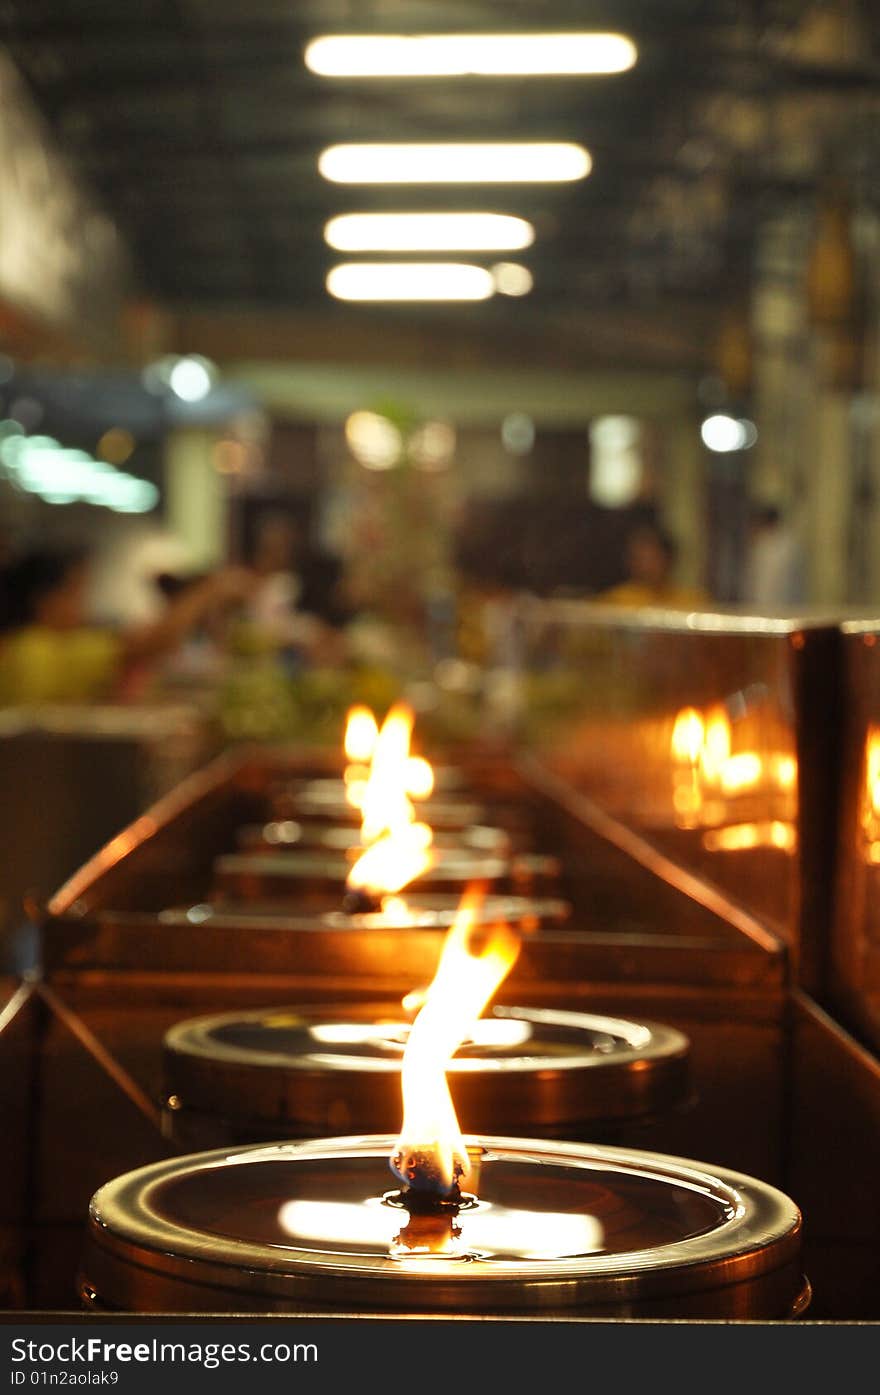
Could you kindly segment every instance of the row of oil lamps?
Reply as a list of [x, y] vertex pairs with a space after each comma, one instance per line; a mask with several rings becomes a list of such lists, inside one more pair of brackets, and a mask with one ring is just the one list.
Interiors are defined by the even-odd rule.
[[399, 1004], [326, 1005], [233, 1013], [181, 1022], [165, 1037], [165, 1131], [178, 1147], [206, 1149], [141, 1169], [108, 1183], [93, 1198], [81, 1279], [82, 1301], [96, 1309], [165, 1312], [409, 1312], [782, 1319], [803, 1312], [810, 1292], [799, 1262], [800, 1216], [794, 1203], [766, 1183], [716, 1167], [604, 1143], [621, 1126], [683, 1106], [688, 1094], [686, 1038], [671, 1027], [527, 1006], [490, 1006], [525, 941], [566, 911], [563, 902], [535, 894], [553, 887], [554, 863], [529, 853], [515, 831], [488, 826], [479, 799], [451, 769], [437, 773], [411, 750], [412, 716], [399, 706], [379, 726], [364, 708], [349, 714], [342, 778], [278, 784], [267, 822], [239, 830], [238, 848], [216, 858], [211, 900], [186, 913], [209, 925], [247, 912], [276, 922], [308, 910], [318, 926], [431, 925], [446, 931], [434, 978]]

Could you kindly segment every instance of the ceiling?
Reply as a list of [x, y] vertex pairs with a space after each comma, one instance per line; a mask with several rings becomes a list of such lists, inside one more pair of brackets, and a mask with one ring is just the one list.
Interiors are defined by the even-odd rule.
[[[860, 0], [444, 0], [3, 0], [4, 40], [66, 155], [115, 220], [131, 250], [143, 293], [184, 313], [242, 309], [297, 313], [348, 322], [437, 324], [439, 331], [575, 337], [599, 361], [698, 362], [720, 307], [742, 293], [753, 265], [756, 231], [778, 219], [807, 229], [818, 186], [829, 173], [845, 176], [870, 199], [880, 187], [880, 4]], [[323, 278], [336, 257], [323, 245], [323, 223], [337, 211], [390, 208], [470, 208], [522, 213], [537, 227], [536, 245], [518, 256], [535, 274], [532, 295], [454, 308], [339, 308], [326, 295]], [[301, 60], [305, 42], [319, 33], [529, 29], [617, 29], [635, 38], [641, 55], [633, 72], [601, 79], [333, 80], [310, 75]], [[585, 143], [595, 159], [592, 176], [575, 184], [478, 189], [355, 189], [327, 183], [316, 172], [317, 155], [329, 143], [352, 140], [458, 139], [573, 139]], [[628, 332], [603, 352], [602, 326], [626, 314]]]

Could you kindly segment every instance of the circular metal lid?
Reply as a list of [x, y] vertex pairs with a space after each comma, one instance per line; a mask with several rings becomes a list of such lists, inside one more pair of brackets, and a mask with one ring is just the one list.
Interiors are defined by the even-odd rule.
[[[461, 905], [458, 895], [412, 891], [407, 888], [404, 894], [406, 911], [380, 912], [349, 912], [323, 909], [306, 915], [292, 913], [284, 903], [221, 900], [165, 909], [157, 914], [163, 924], [176, 924], [218, 926], [247, 924], [252, 927], [320, 931], [327, 930], [376, 930], [423, 929], [443, 931], [450, 927]], [[478, 924], [492, 924], [502, 920], [529, 930], [563, 923], [570, 918], [571, 904], [561, 899], [496, 894], [487, 896], [480, 905]]]
[[[189, 1020], [170, 1028], [164, 1043], [166, 1094], [173, 1109], [185, 1109], [294, 1130], [300, 1136], [329, 1129], [396, 1128], [401, 1115], [400, 1066], [410, 1027], [397, 1004], [355, 1004], [229, 1013]], [[641, 1118], [680, 1106], [687, 1094], [688, 1039], [672, 1027], [560, 1010], [498, 1005], [475, 1025], [474, 1032], [449, 1064], [455, 1101], [464, 1128], [485, 1127], [497, 1132], [512, 1128], [534, 1131], [581, 1129], [591, 1122]]]
[[[214, 869], [218, 882], [248, 878], [276, 883], [326, 882], [343, 886], [354, 859], [343, 854], [319, 850], [233, 853], [219, 856], [214, 860]], [[454, 849], [440, 849], [436, 851], [430, 868], [419, 877], [419, 884], [462, 884], [473, 880], [498, 881], [510, 875], [511, 867], [508, 860], [458, 847]]]
[[[359, 825], [353, 824], [340, 825], [306, 820], [274, 819], [262, 824], [247, 825], [238, 830], [237, 840], [241, 850], [280, 851], [298, 849], [321, 850], [326, 852], [356, 855], [363, 850]], [[436, 831], [432, 841], [433, 848], [444, 850], [457, 848], [492, 856], [505, 856], [511, 849], [511, 835], [504, 830], [485, 825], [475, 824], [461, 829]]]
[[[280, 818], [307, 818], [330, 821], [337, 824], [361, 824], [361, 814], [346, 798], [344, 786], [335, 781], [315, 781], [300, 789], [295, 788], [276, 794], [274, 801], [275, 811]], [[419, 816], [435, 828], [457, 829], [483, 822], [486, 808], [474, 800], [450, 796], [433, 797], [418, 801]]]
[[758, 1279], [797, 1260], [801, 1219], [795, 1203], [772, 1187], [740, 1174], [668, 1156], [617, 1149], [503, 1138], [483, 1139], [478, 1202], [458, 1215], [450, 1251], [428, 1254], [410, 1247], [407, 1213], [383, 1201], [394, 1180], [387, 1164], [395, 1138], [370, 1136], [198, 1154], [149, 1166], [116, 1179], [97, 1192], [90, 1206], [90, 1241], [83, 1269], [89, 1281], [111, 1301], [125, 1307], [134, 1269], [267, 1301], [340, 1309], [351, 1305], [398, 1310], [486, 1311], [588, 1308], [602, 1303], [631, 1304], [655, 1295], [686, 1294]]

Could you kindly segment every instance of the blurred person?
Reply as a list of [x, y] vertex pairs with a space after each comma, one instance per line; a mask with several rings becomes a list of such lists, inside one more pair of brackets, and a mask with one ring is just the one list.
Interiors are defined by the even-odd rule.
[[173, 651], [217, 604], [244, 600], [253, 586], [252, 574], [239, 567], [223, 567], [170, 600], [164, 614], [152, 622], [121, 630], [90, 624], [87, 608], [90, 559], [85, 549], [63, 551], [33, 550], [8, 565], [0, 576], [0, 706], [111, 700], [122, 693], [127, 675], [138, 665]]
[[678, 552], [677, 544], [670, 534], [657, 524], [645, 523], [636, 527], [626, 540], [625, 549], [626, 580], [598, 594], [596, 599], [603, 603], [631, 607], [655, 607], [679, 609], [692, 609], [706, 603], [708, 595], [698, 588], [678, 585], [673, 578]]
[[750, 529], [743, 590], [743, 602], [767, 610], [796, 607], [805, 601], [806, 566], [797, 530], [774, 504], [756, 504], [750, 512]]
[[286, 514], [274, 513], [261, 520], [250, 561], [257, 582], [248, 603], [247, 617], [256, 632], [264, 637], [281, 653], [287, 667], [296, 669], [304, 663], [335, 664], [342, 661], [344, 646], [339, 628], [306, 607], [315, 594], [308, 568], [298, 557], [299, 529]]

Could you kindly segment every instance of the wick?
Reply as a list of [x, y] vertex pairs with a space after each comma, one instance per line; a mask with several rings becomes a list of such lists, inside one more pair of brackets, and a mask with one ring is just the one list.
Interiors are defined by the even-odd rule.
[[347, 889], [344, 895], [342, 903], [343, 912], [350, 915], [377, 912], [381, 910], [381, 899], [377, 894], [366, 889]]

